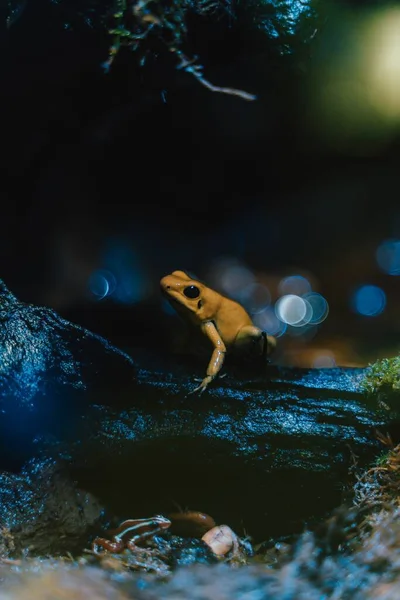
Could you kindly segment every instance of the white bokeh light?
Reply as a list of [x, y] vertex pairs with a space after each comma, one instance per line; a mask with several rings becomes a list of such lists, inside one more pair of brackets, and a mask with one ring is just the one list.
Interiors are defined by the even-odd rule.
[[306, 323], [307, 313], [311, 312], [310, 317], [311, 319], [312, 310], [309, 304], [302, 297], [292, 294], [287, 294], [278, 299], [275, 305], [275, 311], [278, 319], [287, 324], [293, 326]]
[[318, 324], [323, 322], [327, 318], [329, 311], [329, 306], [327, 300], [320, 294], [316, 292], [311, 292], [304, 295], [303, 299], [307, 301], [311, 307], [312, 311], [312, 315], [309, 322], [312, 324]]

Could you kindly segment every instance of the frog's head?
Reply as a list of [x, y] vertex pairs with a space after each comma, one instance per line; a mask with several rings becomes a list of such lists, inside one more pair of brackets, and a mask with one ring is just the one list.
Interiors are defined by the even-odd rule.
[[161, 289], [164, 294], [177, 310], [179, 313], [192, 313], [197, 314], [202, 306], [202, 296], [205, 286], [200, 282], [190, 278], [188, 274], [183, 271], [174, 271], [173, 273], [162, 278], [160, 282]]

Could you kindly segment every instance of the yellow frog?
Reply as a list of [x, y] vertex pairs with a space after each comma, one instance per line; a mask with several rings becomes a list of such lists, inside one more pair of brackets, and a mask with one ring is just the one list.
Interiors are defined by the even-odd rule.
[[173, 273], [162, 278], [160, 282], [161, 288], [171, 304], [184, 319], [199, 329], [206, 338], [211, 342], [214, 349], [207, 369], [206, 376], [201, 382], [191, 393], [199, 392], [201, 394], [216, 377], [222, 368], [226, 352], [251, 350], [255, 349], [259, 355], [267, 356], [276, 345], [276, 340], [254, 325], [249, 315], [241, 305], [211, 289], [199, 281], [190, 278], [188, 274], [182, 271], [174, 271]]

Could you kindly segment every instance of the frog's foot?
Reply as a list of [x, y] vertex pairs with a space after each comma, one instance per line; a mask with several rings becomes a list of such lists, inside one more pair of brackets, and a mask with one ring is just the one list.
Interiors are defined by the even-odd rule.
[[212, 376], [206, 376], [205, 378], [201, 380], [199, 379], [195, 379], [195, 381], [201, 381], [200, 385], [187, 394], [187, 395], [191, 395], [196, 393], [198, 392], [200, 396], [204, 391], [205, 391], [209, 384], [213, 381], [214, 377]]
[[195, 383], [196, 382], [200, 382], [200, 386], [198, 386], [193, 390], [186, 395], [189, 395], [193, 394], [199, 391], [199, 395], [201, 395], [212, 381], [217, 378], [217, 377], [221, 379], [227, 376], [227, 372], [223, 374], [215, 376], [208, 376], [203, 379], [199, 378], [194, 378]]

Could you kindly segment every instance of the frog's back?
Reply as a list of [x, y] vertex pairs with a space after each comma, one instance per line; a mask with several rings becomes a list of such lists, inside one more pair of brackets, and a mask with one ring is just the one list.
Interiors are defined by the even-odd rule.
[[245, 326], [253, 324], [249, 315], [243, 307], [238, 303], [226, 297], [221, 297], [223, 298], [216, 316], [214, 318], [214, 322], [224, 342], [228, 346], [233, 344], [239, 331]]

